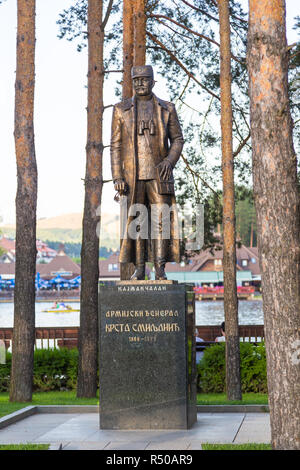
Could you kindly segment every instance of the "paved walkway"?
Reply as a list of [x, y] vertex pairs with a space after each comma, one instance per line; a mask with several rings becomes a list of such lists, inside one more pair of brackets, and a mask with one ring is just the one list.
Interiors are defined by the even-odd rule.
[[108, 431], [99, 429], [99, 413], [38, 413], [23, 419], [0, 430], [0, 444], [25, 443], [49, 443], [53, 445], [62, 444], [62, 450], [88, 450], [92, 449], [107, 450], [201, 450], [201, 443], [245, 443], [249, 442], [264, 443], [270, 443], [270, 430], [269, 413], [202, 413], [197, 414], [197, 422], [190, 430], [136, 431]]

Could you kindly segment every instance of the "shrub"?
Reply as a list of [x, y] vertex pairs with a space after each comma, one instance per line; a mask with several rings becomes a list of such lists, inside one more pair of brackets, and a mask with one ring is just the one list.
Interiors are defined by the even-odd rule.
[[11, 360], [11, 355], [10, 353], [6, 353], [6, 363], [4, 364], [0, 364], [0, 392], [7, 392], [9, 389], [10, 380]]
[[[243, 393], [258, 392], [263, 393], [267, 393], [266, 360], [265, 347], [263, 343], [256, 346], [250, 343], [240, 343], [241, 380], [242, 390]], [[206, 393], [224, 393], [226, 386], [225, 359], [225, 343], [220, 343], [205, 349], [204, 355], [198, 366], [198, 383], [199, 391]]]
[[240, 353], [241, 357], [241, 374], [242, 392], [267, 393], [267, 382], [266, 359], [266, 352], [264, 344], [260, 344], [256, 346], [252, 344], [246, 343], [241, 343]]
[[[34, 368], [33, 389], [35, 392], [40, 391], [71, 390], [76, 388], [77, 382], [78, 349], [37, 349], [34, 353]], [[240, 343], [241, 375], [242, 392], [247, 393], [252, 392], [267, 393], [266, 361], [265, 347], [263, 343], [256, 346], [250, 343]], [[204, 355], [198, 366], [198, 381], [199, 391], [206, 393], [225, 393], [225, 343], [220, 343], [205, 349]], [[5, 392], [9, 391], [11, 362], [11, 354], [7, 353], [6, 360], [6, 364], [0, 364], [0, 392]]]
[[39, 349], [35, 350], [34, 359], [34, 370], [33, 387], [34, 391], [47, 391], [64, 389], [64, 390], [76, 388], [77, 376], [78, 350], [74, 349], [69, 350], [65, 348], [60, 349]]
[[[78, 350], [62, 348], [63, 349], [37, 349], [34, 353], [34, 366], [33, 387], [33, 391], [69, 390], [76, 388], [77, 380]], [[7, 392], [9, 389], [11, 362], [11, 354], [7, 352], [6, 360], [6, 364], [0, 366], [0, 392]]]

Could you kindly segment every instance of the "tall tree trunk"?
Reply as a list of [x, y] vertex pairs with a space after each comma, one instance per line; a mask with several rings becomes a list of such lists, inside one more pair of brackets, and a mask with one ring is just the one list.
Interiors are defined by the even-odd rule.
[[12, 348], [12, 361], [10, 395], [10, 401], [32, 401], [33, 364], [35, 333], [35, 282], [36, 260], [36, 216], [37, 194], [37, 170], [35, 153], [33, 115], [34, 111], [35, 54], [35, 0], [18, 0], [17, 53], [17, 61], [15, 91], [15, 128], [14, 132], [17, 167], [16, 222], [16, 254], [15, 277], [14, 306], [14, 324]]
[[300, 339], [300, 219], [299, 196], [297, 184], [297, 160], [293, 146], [292, 133], [292, 122], [290, 114], [288, 92], [288, 57], [285, 26], [285, 0], [250, 0], [248, 42], [248, 60], [253, 168], [254, 194], [257, 215], [258, 241], [262, 282], [264, 318], [267, 358], [267, 367], [272, 443], [273, 449], [300, 449], [300, 365], [299, 361]]
[[223, 261], [224, 283], [224, 301], [226, 337], [226, 382], [227, 398], [230, 400], [241, 400], [240, 364], [237, 291], [236, 280], [236, 246], [235, 223], [234, 178], [233, 154], [232, 145], [232, 122], [231, 77], [230, 29], [229, 14], [229, 0], [218, 0], [218, 5], [220, 25], [220, 78], [221, 100], [221, 116], [222, 150], [223, 194]]
[[251, 222], [250, 237], [250, 246], [252, 249], [253, 245], [253, 222]]
[[134, 60], [134, 65], [145, 65], [146, 59], [146, 13], [145, 15], [146, 0], [134, 0]]
[[98, 291], [99, 269], [99, 236], [100, 210], [102, 191], [102, 156], [103, 152], [102, 131], [103, 107], [103, 83], [104, 77], [103, 62], [104, 30], [102, 21], [103, 9], [103, 0], [88, 0], [88, 92], [87, 125], [86, 164], [85, 189], [85, 196], [81, 259], [81, 273], [82, 279], [81, 292], [78, 380], [77, 391], [77, 397], [96, 397], [97, 387], [98, 343]]
[[[124, 69], [123, 76], [122, 99], [126, 99], [132, 96], [133, 91], [132, 88], [131, 69], [133, 65], [134, 59], [134, 18], [135, 0], [124, 0], [123, 3], [123, 71]], [[134, 265], [131, 263], [120, 263], [120, 280], [129, 280], [134, 271]]]
[[122, 94], [122, 98], [125, 99], [132, 97], [132, 88], [131, 69], [133, 65], [133, 44], [134, 40], [133, 19], [133, 0], [123, 0], [123, 77]]

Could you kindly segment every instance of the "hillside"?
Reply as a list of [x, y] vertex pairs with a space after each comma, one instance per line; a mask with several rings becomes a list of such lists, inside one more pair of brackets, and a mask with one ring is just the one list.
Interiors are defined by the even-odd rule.
[[[39, 219], [37, 222], [37, 238], [42, 240], [57, 241], [64, 243], [81, 243], [82, 239], [82, 213], [73, 213], [54, 217]], [[115, 214], [110, 214], [104, 213], [101, 217], [101, 222], [100, 245], [110, 249], [117, 250], [119, 247], [119, 216]], [[8, 237], [15, 238], [15, 225], [7, 225], [1, 227], [3, 233]]]
[[50, 218], [44, 218], [38, 219], [37, 224], [38, 229], [69, 229], [73, 230], [80, 229], [81, 231], [82, 223], [82, 213], [72, 213], [70, 214], [66, 214]]

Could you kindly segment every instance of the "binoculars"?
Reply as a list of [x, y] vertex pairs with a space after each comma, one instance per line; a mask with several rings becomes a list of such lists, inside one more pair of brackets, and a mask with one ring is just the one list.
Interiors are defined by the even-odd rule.
[[144, 134], [144, 130], [147, 129], [149, 130], [150, 135], [155, 135], [155, 124], [153, 120], [152, 119], [147, 121], [143, 120], [139, 121], [138, 129], [138, 133], [139, 135], [143, 135]]

